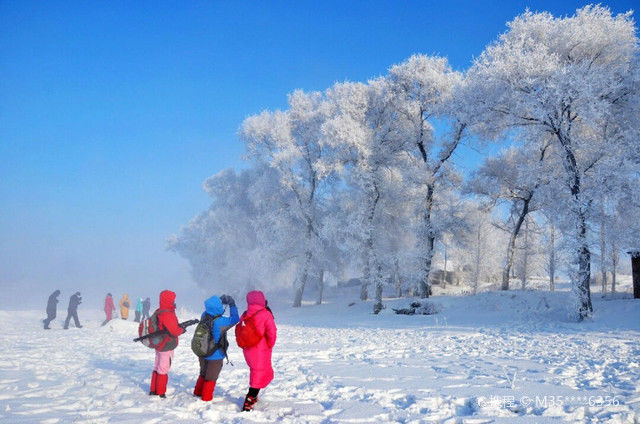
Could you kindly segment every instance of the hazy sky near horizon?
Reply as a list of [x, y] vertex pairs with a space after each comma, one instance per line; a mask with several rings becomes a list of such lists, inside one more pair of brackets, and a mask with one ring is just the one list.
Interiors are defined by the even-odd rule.
[[[206, 178], [226, 168], [242, 166], [243, 147], [235, 134], [244, 117], [266, 109], [286, 107], [286, 94], [295, 89], [322, 90], [336, 81], [363, 80], [384, 74], [389, 66], [417, 53], [446, 55], [455, 69], [465, 70], [484, 47], [506, 29], [505, 23], [527, 9], [548, 11], [556, 15], [571, 14], [588, 1], [399, 1], [155, 2], [40, 2], [0, 1], [0, 288], [4, 289], [0, 309], [15, 302], [30, 306], [44, 304], [49, 293], [58, 287], [69, 293], [82, 289], [87, 304], [99, 306], [108, 290], [118, 298], [123, 290], [134, 296], [155, 296], [161, 288], [193, 289], [187, 262], [165, 249], [165, 240], [208, 206], [209, 200], [200, 185]], [[605, 2], [616, 14], [633, 8], [633, 1]], [[473, 150], [465, 149], [456, 158], [460, 166], [473, 166]]]

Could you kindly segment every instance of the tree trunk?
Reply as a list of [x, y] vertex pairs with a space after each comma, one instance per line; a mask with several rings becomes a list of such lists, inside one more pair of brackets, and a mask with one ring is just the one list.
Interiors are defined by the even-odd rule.
[[310, 249], [305, 252], [305, 260], [301, 274], [301, 278], [299, 279], [299, 283], [297, 288], [295, 294], [293, 305], [293, 307], [301, 307], [303, 294], [306, 284], [308, 277], [308, 272], [312, 257], [312, 253]]
[[472, 281], [473, 294], [476, 294], [479, 284], [480, 273], [481, 253], [481, 249], [480, 245], [481, 239], [481, 224], [479, 224], [477, 230], [477, 240], [476, 247], [475, 262], [473, 282]]
[[524, 233], [522, 253], [523, 255], [522, 259], [521, 278], [521, 289], [525, 290], [527, 286], [528, 265], [529, 261], [529, 225], [528, 220], [525, 220], [525, 228]]
[[361, 289], [360, 298], [363, 302], [364, 301], [368, 300], [368, 287], [367, 287], [369, 283], [371, 273], [370, 272], [369, 258], [367, 258], [365, 262], [365, 267], [363, 275], [363, 279], [361, 283]]
[[602, 295], [606, 294], [607, 277], [606, 266], [606, 233], [604, 215], [604, 200], [601, 203], [601, 215], [600, 238], [600, 268], [602, 280]]
[[578, 319], [581, 320], [592, 315], [593, 308], [591, 300], [590, 285], [590, 268], [591, 264], [590, 251], [588, 245], [587, 234], [587, 224], [584, 212], [581, 210], [578, 216], [579, 220], [578, 243], [579, 241], [578, 262], [578, 274], [576, 282], [573, 285], [573, 290], [577, 297], [578, 301]]
[[377, 269], [375, 281], [375, 303], [373, 309], [373, 314], [377, 314], [384, 308], [382, 302], [383, 283], [382, 274], [382, 267], [378, 265]]
[[550, 287], [550, 291], [555, 291], [555, 226], [553, 225], [551, 226], [550, 245], [549, 268]]
[[577, 227], [577, 242], [578, 248], [576, 254], [576, 261], [578, 265], [578, 274], [573, 278], [572, 285], [572, 291], [576, 297], [577, 305], [578, 320], [580, 321], [592, 315], [593, 311], [590, 289], [590, 252], [588, 244], [587, 235], [586, 205], [582, 204], [581, 182], [580, 173], [569, 135], [564, 135], [560, 131], [556, 131], [556, 135], [564, 151], [564, 156], [563, 165], [568, 175], [571, 179], [571, 192], [574, 203], [574, 211]]
[[374, 285], [374, 272], [377, 268], [377, 256], [374, 247], [374, 238], [375, 215], [380, 196], [376, 183], [374, 181], [373, 186], [373, 191], [368, 213], [367, 218], [366, 259], [365, 263], [364, 276], [361, 287], [361, 292], [360, 299], [364, 301], [368, 300], [368, 285]]
[[[467, 125], [458, 121], [455, 124], [455, 130], [451, 142], [438, 154], [440, 155], [435, 165], [431, 168], [430, 177], [431, 178], [427, 185], [427, 189], [425, 211], [423, 218], [424, 220], [425, 242], [422, 246], [423, 250], [423, 267], [418, 284], [418, 290], [421, 298], [428, 298], [431, 293], [430, 277], [435, 239], [435, 234], [431, 220], [431, 212], [433, 207], [434, 185], [436, 180], [443, 165], [449, 160], [462, 139]], [[419, 111], [419, 118], [422, 122], [417, 144], [421, 157], [425, 165], [429, 168], [428, 154], [424, 142], [426, 118], [424, 116], [424, 109], [421, 107]]]
[[511, 234], [507, 249], [505, 264], [502, 271], [502, 279], [501, 290], [509, 290], [509, 284], [511, 269], [513, 262], [513, 258], [515, 250], [515, 243], [517, 235], [515, 229]]
[[447, 256], [447, 248], [446, 244], [443, 243], [444, 249], [444, 265], [442, 283], [442, 288], [443, 290], [446, 286], [447, 272], [447, 261], [448, 257]]
[[611, 250], [612, 272], [612, 284], [611, 289], [612, 293], [615, 293], [616, 289], [616, 281], [617, 267], [619, 262], [619, 258], [616, 245], [614, 241], [611, 244]]
[[419, 294], [421, 298], [428, 298], [431, 293], [431, 287], [429, 279], [432, 265], [433, 253], [435, 241], [435, 237], [431, 220], [431, 213], [433, 205], [433, 200], [434, 188], [433, 184], [429, 184], [427, 187], [425, 210], [423, 217], [423, 228], [425, 239], [424, 243], [422, 245], [422, 254], [423, 266], [419, 282]]
[[398, 298], [402, 298], [402, 282], [400, 277], [399, 266], [399, 262], [398, 257], [394, 258], [394, 281], [396, 289], [396, 294]]
[[513, 265], [513, 260], [515, 249], [515, 244], [523, 223], [529, 212], [529, 208], [533, 193], [530, 193], [529, 196], [523, 199], [523, 206], [510, 237], [509, 244], [508, 243], [505, 264], [502, 273], [502, 281], [501, 290], [509, 290], [509, 281], [511, 269]]
[[630, 254], [631, 254], [632, 270], [632, 277], [633, 287], [634, 299], [640, 299], [640, 253], [637, 251], [631, 251]]
[[316, 301], [316, 305], [318, 305], [322, 304], [323, 299], [324, 281], [324, 270], [320, 270], [319, 274], [318, 283], [318, 296]]

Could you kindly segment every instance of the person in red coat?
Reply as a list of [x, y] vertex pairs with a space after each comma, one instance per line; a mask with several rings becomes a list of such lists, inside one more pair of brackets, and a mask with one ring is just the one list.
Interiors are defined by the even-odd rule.
[[157, 395], [165, 399], [166, 390], [168, 379], [168, 375], [174, 351], [178, 344], [178, 336], [184, 333], [185, 329], [179, 326], [175, 310], [175, 304], [176, 294], [170, 290], [165, 290], [160, 293], [159, 300], [159, 307], [156, 311], [158, 320], [158, 326], [159, 330], [166, 330], [167, 333], [162, 341], [157, 345], [155, 361], [150, 387], [149, 395]]
[[106, 317], [105, 321], [102, 324], [102, 326], [106, 325], [112, 318], [112, 312], [115, 311], [115, 308], [113, 300], [111, 293], [108, 293], [105, 299], [104, 310]]
[[275, 344], [277, 331], [273, 314], [269, 307], [262, 291], [250, 291], [246, 297], [248, 306], [247, 311], [244, 312], [241, 319], [253, 316], [253, 321], [258, 332], [262, 337], [260, 341], [254, 346], [243, 349], [243, 352], [246, 362], [250, 369], [250, 387], [245, 399], [243, 407], [243, 411], [250, 411], [258, 400], [258, 394], [261, 389], [266, 387], [273, 380], [274, 376], [271, 359], [272, 355], [272, 350]]

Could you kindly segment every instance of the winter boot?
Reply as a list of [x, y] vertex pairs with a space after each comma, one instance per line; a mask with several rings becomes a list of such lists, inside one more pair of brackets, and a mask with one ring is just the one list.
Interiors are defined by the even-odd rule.
[[195, 395], [193, 396], [202, 396], [203, 386], [205, 380], [203, 376], [199, 376], [196, 383], [193, 394]]
[[157, 377], [158, 375], [156, 371], [153, 371], [151, 380], [150, 389], [149, 395], [156, 395], [157, 393], [156, 394]]
[[157, 374], [156, 383], [156, 393], [159, 397], [164, 398], [166, 397], [165, 392], [166, 394], [166, 390], [168, 379], [168, 374]]
[[258, 400], [258, 398], [247, 395], [245, 399], [242, 411], [252, 411], [255, 404]]
[[216, 383], [215, 381], [209, 380], [204, 380], [203, 386], [202, 389], [202, 400], [205, 401], [210, 401], [213, 399], [213, 395]]

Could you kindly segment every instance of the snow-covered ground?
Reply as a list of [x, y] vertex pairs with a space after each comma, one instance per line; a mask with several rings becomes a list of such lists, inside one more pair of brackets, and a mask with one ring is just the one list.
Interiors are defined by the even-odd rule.
[[[441, 314], [427, 316], [395, 315], [390, 308], [408, 306], [409, 300], [386, 300], [386, 308], [379, 316], [371, 315], [371, 302], [358, 302], [355, 292], [334, 291], [323, 306], [307, 304], [296, 310], [272, 300], [279, 332], [274, 356], [275, 380], [261, 395], [255, 411], [248, 413], [239, 412], [248, 382], [248, 370], [231, 336], [230, 364], [224, 366], [212, 402], [206, 403], [190, 395], [198, 373], [197, 360], [188, 347], [193, 326], [177, 350], [170, 375], [167, 400], [147, 396], [154, 352], [132, 341], [138, 325], [118, 319], [101, 328], [101, 311], [79, 310], [84, 329], [61, 329], [62, 310], [49, 332], [42, 329], [43, 313], [34, 311], [0, 311], [4, 330], [0, 338], [0, 423], [172, 423], [176, 422], [271, 423], [403, 423], [448, 422], [454, 423], [587, 422], [639, 423], [640, 419], [640, 302], [625, 295], [604, 298], [594, 293], [595, 318], [585, 323], [572, 323], [568, 317], [568, 293], [533, 291], [487, 292], [472, 296], [435, 296], [430, 300], [442, 308]], [[180, 310], [180, 320], [198, 317], [199, 313]]]

